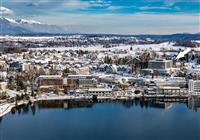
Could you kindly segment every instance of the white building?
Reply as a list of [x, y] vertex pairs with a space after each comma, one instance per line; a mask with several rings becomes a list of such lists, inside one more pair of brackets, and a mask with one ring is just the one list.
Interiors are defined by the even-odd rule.
[[88, 93], [93, 94], [105, 94], [110, 93], [108, 94], [112, 93], [113, 90], [110, 88], [89, 88], [88, 91]]
[[173, 64], [172, 60], [165, 60], [161, 59], [159, 60], [150, 60], [148, 63], [148, 67], [149, 69], [160, 70], [167, 70], [172, 68]]
[[141, 74], [148, 75], [153, 75], [151, 74], [158, 75], [170, 75], [172, 71], [173, 66], [173, 62], [172, 60], [158, 59], [156, 60], [149, 60], [148, 65], [148, 69], [143, 69], [141, 70]]
[[7, 82], [0, 82], [0, 92], [4, 92], [7, 88]]
[[5, 80], [7, 76], [7, 72], [5, 71], [0, 71], [0, 80], [3, 81]]
[[195, 94], [199, 94], [200, 96], [200, 80], [189, 80], [188, 87], [189, 85], [189, 92]]

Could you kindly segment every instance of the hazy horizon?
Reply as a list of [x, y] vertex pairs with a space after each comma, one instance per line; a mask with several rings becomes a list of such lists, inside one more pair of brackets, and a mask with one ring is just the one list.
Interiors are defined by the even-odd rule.
[[130, 0], [65, 0], [61, 1], [49, 0], [2, 0], [0, 9], [1, 17], [13, 18], [17, 19], [22, 18], [30, 20], [35, 20], [46, 24], [50, 24], [65, 27], [72, 33], [99, 34], [116, 34], [127, 35], [150, 34], [161, 35], [165, 34], [188, 33], [200, 33], [200, 2], [197, 0], [141, 0], [134, 1]]

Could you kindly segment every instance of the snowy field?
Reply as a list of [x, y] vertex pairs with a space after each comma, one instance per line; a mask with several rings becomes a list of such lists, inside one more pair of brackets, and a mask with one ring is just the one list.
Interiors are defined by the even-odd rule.
[[74, 50], [74, 51], [78, 50], [91, 51], [116, 51], [125, 50], [129, 51], [132, 46], [132, 51], [136, 51], [140, 49], [141, 50], [147, 50], [151, 49], [155, 51], [159, 51], [163, 49], [168, 50], [175, 50], [184, 49], [187, 47], [178, 46], [174, 46], [173, 47], [174, 43], [164, 42], [166, 43], [157, 44], [153, 44], [137, 45], [120, 45], [115, 47], [105, 48], [104, 47], [100, 45], [84, 47], [54, 47], [46, 48], [48, 47], [40, 48], [30, 48], [30, 50], [52, 50], [63, 51]]
[[[17, 40], [24, 41], [46, 41], [53, 40], [57, 37], [54, 36], [51, 37], [47, 36], [0, 36], [0, 38], [1, 40], [6, 39], [6, 40], [19, 41]], [[60, 36], [56, 36], [58, 37]]]

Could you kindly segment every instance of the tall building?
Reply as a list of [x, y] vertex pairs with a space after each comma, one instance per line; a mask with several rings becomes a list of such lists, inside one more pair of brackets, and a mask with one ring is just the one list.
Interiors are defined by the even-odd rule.
[[147, 69], [143, 69], [141, 70], [141, 74], [146, 75], [153, 75], [151, 74], [159, 76], [170, 75], [170, 74], [172, 70], [173, 65], [173, 61], [171, 60], [161, 59], [158, 59], [154, 60], [149, 60], [148, 63], [148, 67]]
[[200, 96], [200, 80], [189, 80], [188, 87], [189, 85], [189, 92], [193, 94], [199, 94]]
[[148, 67], [149, 69], [160, 70], [158, 69], [163, 70], [164, 68], [164, 70], [172, 68], [173, 64], [172, 60], [150, 60], [148, 63]]

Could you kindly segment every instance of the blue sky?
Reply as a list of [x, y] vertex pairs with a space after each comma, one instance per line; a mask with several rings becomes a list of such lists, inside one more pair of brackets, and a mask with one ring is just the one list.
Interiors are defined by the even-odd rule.
[[184, 32], [195, 33], [200, 32], [200, 4], [199, 0], [1, 0], [1, 7], [0, 11], [4, 17], [21, 18], [36, 20], [46, 23], [59, 25], [66, 26], [69, 30], [73, 32], [94, 33], [105, 33], [128, 34], [164, 34], [179, 33]]

